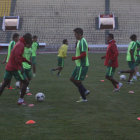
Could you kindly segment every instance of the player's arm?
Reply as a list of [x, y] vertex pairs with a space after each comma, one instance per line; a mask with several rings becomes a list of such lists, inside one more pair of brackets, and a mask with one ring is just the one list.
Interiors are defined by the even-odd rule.
[[130, 50], [131, 59], [134, 63], [135, 61], [134, 56], [134, 52], [136, 48], [136, 44], [134, 44]]
[[72, 57], [72, 61], [84, 58], [85, 56], [86, 58], [86, 52], [82, 52], [80, 55], [80, 56], [75, 57], [75, 56]]
[[6, 62], [7, 59], [8, 61], [11, 53], [11, 48], [12, 42], [11, 42], [8, 47], [8, 53], [4, 59], [2, 63], [3, 64], [7, 63]]

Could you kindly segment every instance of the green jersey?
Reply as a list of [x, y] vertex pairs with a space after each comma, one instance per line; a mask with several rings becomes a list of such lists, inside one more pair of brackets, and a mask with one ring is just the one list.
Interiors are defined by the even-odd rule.
[[[24, 57], [29, 61], [31, 60], [32, 53], [32, 49], [30, 48], [24, 47], [24, 51], [23, 56]], [[31, 68], [31, 64], [30, 66], [27, 62], [23, 62], [22, 64], [24, 69], [30, 69]]]
[[82, 38], [82, 39], [78, 41], [76, 48], [76, 58], [78, 55], [79, 57], [81, 53], [86, 52], [86, 57], [85, 57], [81, 59], [75, 60], [76, 66], [89, 66], [88, 53], [88, 45], [86, 40], [84, 39], [86, 38]]
[[137, 46], [137, 56], [138, 54], [140, 58], [140, 41], [137, 40], [136, 42]]
[[40, 45], [36, 42], [33, 42], [32, 45], [32, 56], [36, 56], [36, 52], [39, 46]]
[[16, 43], [15, 41], [11, 41], [8, 47], [8, 52], [6, 62], [8, 62], [10, 57], [11, 52]]
[[133, 52], [134, 58], [136, 61], [137, 55], [136, 57], [137, 53], [137, 45], [135, 41], [131, 41], [128, 47], [127, 55], [126, 60], [128, 61], [132, 61], [131, 54], [130, 55], [130, 50], [134, 51]]

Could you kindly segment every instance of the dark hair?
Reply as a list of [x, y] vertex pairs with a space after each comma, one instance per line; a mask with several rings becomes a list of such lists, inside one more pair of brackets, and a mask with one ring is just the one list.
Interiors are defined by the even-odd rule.
[[83, 29], [81, 28], [75, 28], [73, 31], [78, 34], [83, 35]]
[[69, 40], [65, 39], [63, 40], [63, 44], [67, 44], [65, 43]]
[[18, 33], [14, 33], [12, 37], [13, 40], [18, 37], [19, 37], [19, 34]]
[[27, 45], [28, 44], [32, 44], [32, 35], [30, 33], [26, 33], [23, 37]]
[[110, 34], [107, 35], [112, 39], [114, 39], [114, 35], [110, 33]]
[[33, 39], [37, 39], [39, 37], [35, 35], [34, 34]]
[[134, 34], [133, 33], [130, 37], [131, 40], [134, 41], [136, 40], [137, 36]]

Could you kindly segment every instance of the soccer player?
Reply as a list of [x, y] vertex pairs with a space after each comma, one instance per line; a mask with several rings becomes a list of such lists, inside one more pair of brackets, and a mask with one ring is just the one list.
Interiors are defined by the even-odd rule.
[[136, 57], [137, 55], [135, 64], [136, 68], [135, 66], [135, 72], [133, 78], [133, 80], [137, 80], [137, 76], [140, 76], [140, 73], [138, 71], [138, 66], [140, 63], [140, 43], [137, 39], [136, 43], [137, 45], [137, 53]]
[[67, 55], [68, 43], [67, 39], [64, 39], [63, 41], [63, 45], [59, 48], [58, 55], [58, 67], [54, 69], [51, 69], [51, 71], [55, 71], [58, 70], [58, 71], [57, 75], [60, 76], [60, 74], [64, 66], [64, 57], [65, 59]]
[[105, 61], [104, 65], [107, 66], [106, 75], [106, 79], [108, 80], [113, 84], [114, 88], [114, 92], [119, 91], [122, 85], [122, 83], [120, 83], [113, 78], [115, 71], [118, 66], [118, 50], [116, 45], [116, 41], [114, 39], [114, 35], [112, 34], [108, 34], [108, 39], [107, 37], [108, 45], [106, 53], [106, 54], [107, 55], [100, 58], [105, 59]]
[[32, 42], [32, 35], [28, 33], [26, 34], [21, 38], [20, 39], [16, 44], [14, 48], [12, 49], [10, 57], [8, 62], [6, 66], [6, 69], [4, 77], [4, 82], [3, 82], [1, 87], [0, 88], [0, 96], [3, 92], [5, 87], [8, 85], [12, 78], [13, 75], [15, 78], [23, 83], [21, 89], [21, 94], [19, 99], [18, 100], [18, 104], [21, 105], [25, 105], [24, 98], [25, 92], [26, 94], [26, 89], [28, 85], [29, 82], [28, 82], [24, 76], [21, 71], [22, 71], [22, 62], [26, 62], [30, 64], [31, 64], [31, 62], [27, 60], [22, 56], [24, 52], [24, 47], [27, 46], [31, 46]]
[[135, 72], [135, 63], [136, 59], [137, 55], [136, 57], [137, 53], [137, 46], [136, 42], [137, 40], [137, 36], [134, 34], [130, 36], [131, 42], [129, 44], [127, 53], [126, 60], [128, 63], [128, 67], [129, 65], [130, 70], [126, 70], [126, 71], [123, 70], [119, 71], [119, 74], [124, 73], [129, 73], [129, 77], [128, 82], [130, 84], [133, 82], [131, 81], [133, 76]]
[[[15, 45], [18, 41], [19, 39], [19, 34], [18, 33], [14, 33], [12, 39], [12, 40], [9, 45], [8, 48], [8, 53], [3, 62], [2, 61], [3, 64], [8, 63], [10, 56], [11, 52]], [[7, 89], [13, 89], [10, 85], [11, 82], [10, 82], [7, 87], [9, 88]]]
[[[23, 74], [28, 81], [29, 83], [31, 81], [32, 77], [32, 73], [31, 64], [27, 63], [28, 62], [23, 62], [22, 64], [23, 68], [23, 72], [24, 70]], [[27, 59], [25, 60], [31, 61], [32, 53], [32, 51], [31, 46], [25, 46], [24, 49], [23, 57]]]
[[79, 91], [81, 96], [80, 100], [76, 101], [79, 102], [87, 102], [86, 95], [87, 95], [91, 92], [85, 88], [82, 83], [82, 82], [85, 78], [86, 74], [87, 74], [89, 65], [88, 54], [88, 46], [87, 42], [83, 36], [83, 29], [79, 28], [75, 28], [77, 29], [74, 29], [75, 36], [77, 41], [79, 42], [77, 42], [76, 51], [76, 56], [74, 56], [72, 57], [72, 61], [75, 61], [76, 65], [76, 66], [70, 79], [73, 84], [77, 87]]
[[33, 73], [33, 77], [37, 76], [36, 75], [36, 60], [37, 50], [39, 47], [38, 41], [37, 43], [38, 38], [35, 34], [33, 37], [32, 50], [32, 63]]
[[19, 41], [19, 34], [18, 33], [14, 33], [12, 39], [12, 40], [9, 45], [8, 48], [8, 53], [3, 62], [3, 64], [8, 62], [8, 61], [10, 57], [11, 52], [16, 43]]

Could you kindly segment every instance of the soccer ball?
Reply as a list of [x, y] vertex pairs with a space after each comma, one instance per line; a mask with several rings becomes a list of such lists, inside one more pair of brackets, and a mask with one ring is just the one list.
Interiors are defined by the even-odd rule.
[[35, 97], [36, 100], [42, 102], [40, 101], [44, 101], [45, 97], [44, 93], [39, 92], [39, 93], [36, 94]]
[[15, 84], [16, 88], [20, 88], [20, 81], [17, 81]]
[[126, 80], [126, 76], [124, 75], [120, 75], [120, 80], [122, 80], [122, 81]]

